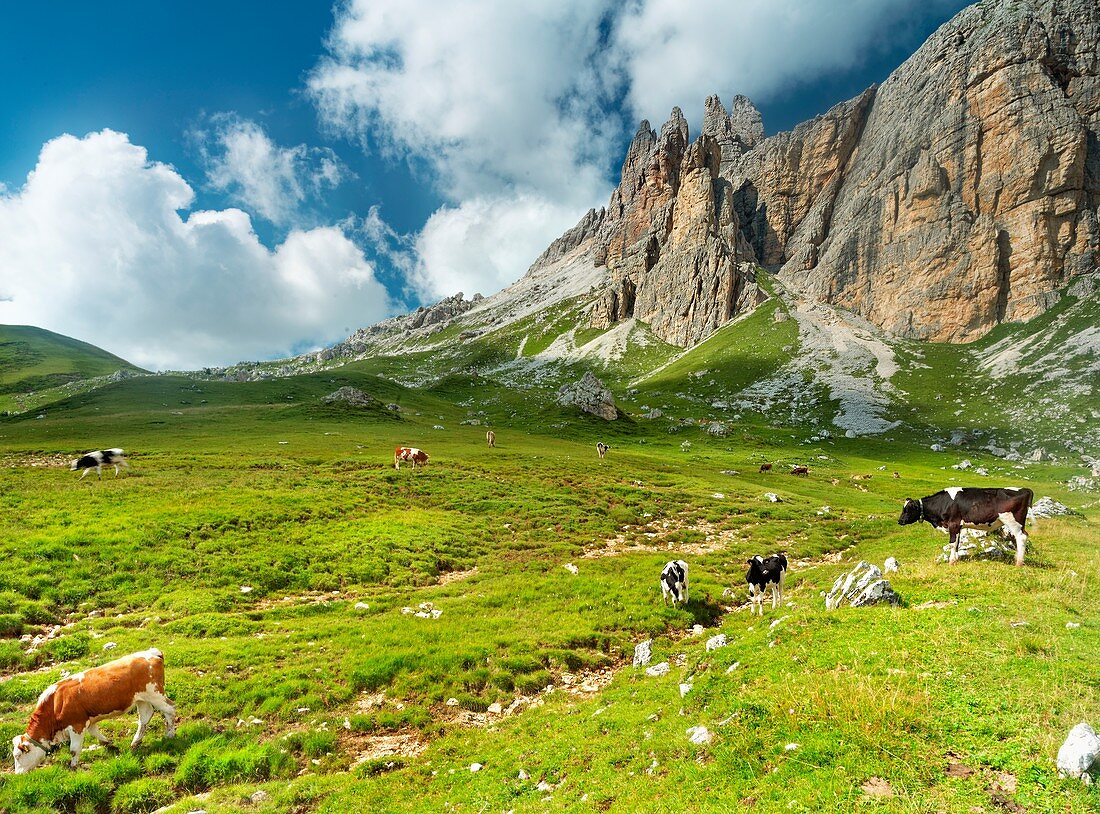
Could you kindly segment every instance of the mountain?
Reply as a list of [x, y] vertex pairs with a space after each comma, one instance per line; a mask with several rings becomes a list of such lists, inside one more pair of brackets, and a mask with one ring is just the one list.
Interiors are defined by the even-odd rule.
[[56, 389], [116, 374], [124, 375], [143, 371], [130, 363], [93, 345], [36, 327], [0, 325], [0, 409], [23, 409], [64, 394]]

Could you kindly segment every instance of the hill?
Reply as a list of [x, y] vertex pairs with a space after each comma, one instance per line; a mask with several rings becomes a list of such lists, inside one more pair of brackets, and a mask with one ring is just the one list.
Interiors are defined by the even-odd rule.
[[106, 376], [122, 371], [127, 373], [142, 372], [139, 368], [120, 358], [90, 344], [39, 328], [28, 326], [0, 325], [0, 408], [19, 411], [31, 408], [61, 395], [58, 387]]

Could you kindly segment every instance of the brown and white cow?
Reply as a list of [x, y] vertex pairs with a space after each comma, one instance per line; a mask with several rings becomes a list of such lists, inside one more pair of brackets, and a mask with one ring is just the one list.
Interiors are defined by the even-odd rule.
[[958, 559], [958, 546], [961, 529], [965, 527], [983, 529], [992, 531], [1004, 528], [1012, 535], [1016, 543], [1016, 566], [1023, 566], [1028, 536], [1024, 528], [1034, 494], [1029, 488], [977, 488], [949, 487], [932, 495], [916, 500], [910, 498], [906, 500], [898, 522], [903, 525], [926, 521], [939, 530], [949, 534], [951, 549], [949, 561], [953, 563]]
[[76, 767], [85, 736], [89, 734], [105, 745], [109, 740], [98, 730], [98, 722], [121, 715], [136, 707], [138, 718], [138, 727], [131, 744], [134, 748], [140, 744], [154, 711], [164, 716], [167, 737], [175, 735], [175, 709], [164, 694], [164, 655], [156, 648], [135, 653], [73, 675], [47, 687], [40, 696], [25, 733], [12, 739], [16, 774], [25, 773], [39, 766], [48, 754], [68, 740], [71, 754], [70, 767]]
[[791, 468], [790, 473], [791, 475], [800, 476], [807, 476], [809, 471], [808, 467], [804, 466], [795, 466]]
[[763, 473], [771, 471], [773, 466], [771, 463], [764, 463], [760, 465], [759, 472]]
[[486, 434], [487, 445], [491, 448], [495, 446], [495, 432], [489, 429]]
[[428, 461], [429, 457], [425, 452], [417, 448], [403, 447], [396, 447], [394, 454], [394, 463], [395, 469], [400, 469], [400, 461], [411, 462], [414, 470], [418, 465], [423, 466]]

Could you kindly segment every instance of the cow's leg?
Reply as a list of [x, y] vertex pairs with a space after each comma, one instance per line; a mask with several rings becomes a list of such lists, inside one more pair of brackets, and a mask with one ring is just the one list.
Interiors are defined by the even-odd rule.
[[79, 479], [79, 480], [83, 480], [86, 475], [91, 471], [89, 468], [85, 468], [82, 473]]
[[778, 584], [779, 598], [779, 602], [781, 606], [783, 603], [783, 595], [785, 584], [785, 575], [786, 571], [784, 570], [780, 572]]
[[166, 730], [166, 737], [174, 737], [175, 733], [176, 715], [175, 707], [171, 703], [163, 694], [150, 695], [149, 702], [164, 718]]
[[1024, 557], [1028, 540], [1028, 536], [1023, 526], [1012, 513], [1004, 512], [997, 517], [1013, 537], [1016, 543], [1016, 556], [1015, 565], [1022, 566], [1024, 562]]
[[778, 582], [773, 582], [771, 586], [771, 591], [772, 607], [774, 611], [778, 606]]
[[683, 602], [686, 606], [689, 600], [689, 595], [688, 584], [686, 580], [682, 584], [682, 590]]
[[101, 479], [102, 475], [102, 464], [100, 464], [96, 466], [97, 476], [98, 479]]
[[69, 765], [71, 769], [75, 769], [78, 763], [79, 757], [82, 747], [84, 739], [84, 733], [76, 731], [73, 727], [69, 727], [70, 747], [71, 757]]
[[957, 524], [948, 525], [949, 539], [951, 550], [949, 557], [949, 563], [954, 564], [958, 559], [958, 549], [961, 529], [961, 525]]
[[138, 701], [136, 705], [138, 717], [138, 728], [131, 742], [131, 747], [136, 748], [140, 745], [149, 722], [154, 714], [154, 708], [148, 701]]
[[113, 748], [110, 741], [99, 729], [97, 724], [91, 724], [85, 728], [85, 734], [93, 736], [98, 742], [108, 748]]

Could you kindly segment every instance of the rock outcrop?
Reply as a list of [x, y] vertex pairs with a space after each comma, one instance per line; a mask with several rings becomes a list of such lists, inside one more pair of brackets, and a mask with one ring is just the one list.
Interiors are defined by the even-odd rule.
[[707, 97], [701, 135], [691, 143], [686, 121], [678, 107], [658, 134], [643, 120], [626, 154], [619, 185], [605, 210], [593, 210], [550, 247], [533, 269], [574, 251], [607, 272], [602, 294], [592, 309], [591, 324], [601, 328], [632, 316], [649, 323], [659, 338], [688, 347], [763, 299], [755, 283], [755, 265], [777, 270], [786, 285], [803, 296], [848, 309], [895, 335], [937, 341], [973, 341], [1001, 322], [1026, 320], [1047, 310], [1072, 278], [1095, 273], [1100, 253], [1100, 58], [1100, 6], [1093, 0], [986, 1], [965, 9], [943, 26], [882, 84], [789, 131], [765, 139], [760, 113], [745, 96], [734, 97], [728, 113], [718, 96]]
[[901, 600], [878, 567], [865, 561], [861, 561], [847, 574], [838, 577], [825, 599], [826, 609], [832, 610], [837, 609], [846, 604], [852, 607], [859, 607], [885, 603], [897, 606]]
[[572, 385], [566, 385], [559, 389], [558, 402], [561, 406], [574, 406], [583, 411], [609, 421], [617, 420], [618, 412], [611, 391], [596, 377], [590, 372], [586, 372], [582, 378]]
[[366, 392], [354, 387], [348, 386], [344, 386], [322, 398], [323, 404], [346, 404], [355, 407], [369, 408], [378, 405], [379, 401]]

